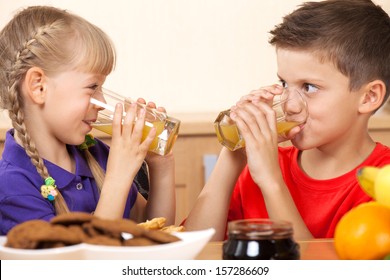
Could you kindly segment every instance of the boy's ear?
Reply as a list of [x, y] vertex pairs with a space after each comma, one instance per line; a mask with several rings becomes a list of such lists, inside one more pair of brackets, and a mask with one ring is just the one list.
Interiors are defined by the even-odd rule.
[[362, 113], [372, 113], [376, 111], [382, 105], [386, 92], [386, 86], [383, 81], [379, 80], [375, 80], [367, 84], [365, 87], [359, 108], [359, 112]]
[[26, 93], [33, 102], [38, 104], [42, 104], [45, 102], [46, 92], [46, 77], [44, 72], [41, 68], [37, 67], [31, 67], [27, 72], [23, 84], [24, 82], [24, 88], [26, 92]]

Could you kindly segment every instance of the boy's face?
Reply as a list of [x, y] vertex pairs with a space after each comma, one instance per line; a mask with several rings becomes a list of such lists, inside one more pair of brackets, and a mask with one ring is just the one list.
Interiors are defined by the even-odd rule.
[[307, 121], [302, 130], [292, 141], [296, 147], [303, 150], [308, 149], [326, 147], [335, 148], [344, 143], [348, 143], [349, 138], [355, 136], [362, 127], [358, 125], [358, 112], [359, 100], [362, 96], [357, 92], [352, 92], [349, 88], [349, 78], [344, 75], [336, 68], [332, 62], [322, 62], [312, 52], [282, 49], [278, 48], [277, 51], [277, 57], [278, 75], [280, 79], [287, 87], [301, 90], [307, 102], [309, 114]]

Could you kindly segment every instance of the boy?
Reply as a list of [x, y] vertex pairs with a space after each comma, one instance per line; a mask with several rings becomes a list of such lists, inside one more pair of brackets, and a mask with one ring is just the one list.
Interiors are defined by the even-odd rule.
[[382, 144], [374, 142], [367, 130], [369, 118], [384, 104], [389, 95], [390, 83], [390, 18], [381, 8], [368, 0], [331, 0], [319, 2], [308, 2], [286, 17], [271, 33], [270, 43], [276, 47], [278, 75], [283, 87], [302, 90], [308, 105], [309, 115], [306, 123], [295, 130], [291, 147], [278, 147], [274, 113], [264, 100], [272, 99], [273, 94], [280, 94], [282, 90], [280, 86], [265, 87], [255, 91], [244, 97], [233, 107], [231, 117], [235, 120], [246, 143], [245, 151], [231, 152], [223, 148], [212, 174], [185, 223], [186, 229], [197, 229], [211, 227], [216, 228], [215, 241], [225, 237], [226, 221], [253, 218], [267, 218], [292, 221], [296, 239], [323, 238], [333, 237], [336, 224], [345, 213], [359, 204], [371, 200], [360, 187], [356, 179], [356, 172], [360, 167], [370, 165], [379, 167], [390, 163], [390, 149]]

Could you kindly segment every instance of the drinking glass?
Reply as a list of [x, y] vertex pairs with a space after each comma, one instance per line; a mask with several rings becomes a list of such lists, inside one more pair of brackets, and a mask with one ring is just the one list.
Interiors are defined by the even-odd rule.
[[[293, 128], [301, 124], [305, 123], [308, 115], [307, 104], [301, 93], [297, 90], [290, 90], [286, 88], [281, 95], [275, 95], [272, 107], [276, 113], [277, 127], [277, 132], [279, 136], [284, 136]], [[227, 110], [220, 112], [214, 123], [214, 125], [217, 137], [220, 143], [232, 151], [245, 147], [245, 142], [235, 122], [230, 117], [230, 110]]]
[[137, 103], [137, 112], [142, 108], [146, 110], [145, 119], [145, 123], [142, 134], [142, 141], [147, 137], [152, 127], [156, 127], [156, 135], [149, 148], [150, 151], [163, 156], [169, 153], [172, 149], [178, 135], [180, 124], [180, 120], [174, 118], [167, 115], [166, 113], [150, 108], [143, 104], [134, 101], [130, 98], [122, 96], [112, 91], [103, 88], [95, 93], [90, 100], [91, 103], [101, 108], [98, 113], [97, 120], [91, 124], [94, 128], [106, 133], [112, 135], [112, 123], [116, 104], [119, 103], [123, 104], [124, 112], [126, 112], [131, 103]]

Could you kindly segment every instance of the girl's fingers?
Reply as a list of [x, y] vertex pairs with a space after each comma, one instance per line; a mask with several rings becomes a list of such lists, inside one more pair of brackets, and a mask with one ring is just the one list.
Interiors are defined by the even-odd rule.
[[[156, 134], [156, 128], [154, 127], [149, 127], [153, 124], [145, 121], [146, 111], [145, 109], [141, 109], [139, 113], [133, 129], [133, 136], [132, 134], [133, 141], [136, 141], [140, 146], [141, 150], [146, 152], [148, 149], [154, 138]], [[148, 130], [147, 125], [149, 128], [148, 135], [144, 136], [144, 132]], [[141, 139], [144, 137], [145, 139]]]
[[131, 103], [129, 107], [123, 120], [122, 129], [122, 135], [127, 135], [131, 136], [132, 134], [134, 123], [136, 118], [137, 110], [137, 106], [135, 103]]
[[120, 103], [118, 103], [117, 105], [116, 103], [115, 110], [112, 125], [112, 132], [113, 136], [117, 135], [121, 135], [122, 129], [122, 123], [123, 109], [123, 105]]
[[156, 104], [153, 102], [148, 102], [147, 105], [147, 107], [154, 109], [156, 108]]
[[145, 99], [142, 98], [138, 98], [137, 101], [138, 103], [143, 104], [145, 105], [146, 103]]
[[166, 113], [166, 109], [163, 107], [159, 107], [158, 106], [157, 111], [161, 112]]
[[138, 143], [142, 142], [141, 141], [143, 131], [145, 123], [145, 117], [146, 111], [143, 107], [141, 110], [140, 108], [138, 115], [135, 120], [132, 121], [134, 122], [132, 134], [132, 139]]
[[145, 138], [141, 144], [142, 148], [146, 150], [147, 151], [152, 143], [156, 135], [156, 129], [155, 127], [151, 127], [149, 131], [147, 136]]

